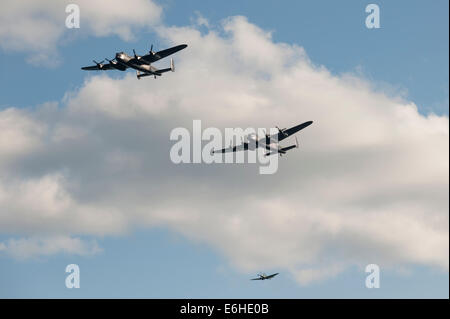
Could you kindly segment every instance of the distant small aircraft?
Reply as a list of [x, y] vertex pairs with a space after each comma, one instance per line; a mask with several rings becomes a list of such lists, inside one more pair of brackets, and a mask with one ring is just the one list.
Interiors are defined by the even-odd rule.
[[[152, 66], [151, 63], [155, 62], [179, 51], [187, 47], [186, 43], [157, 52], [153, 52], [153, 46], [152, 44], [148, 54], [141, 56], [136, 54], [135, 50], [133, 49], [134, 56], [130, 56], [123, 52], [118, 52], [112, 60], [106, 58], [102, 62], [92, 61], [97, 65], [93, 66], [82, 67], [81, 70], [112, 70], [112, 69], [124, 71], [128, 68], [135, 69], [138, 80], [139, 78], [147, 76], [154, 76], [155, 79], [163, 73], [170, 71], [174, 72], [175, 70], [173, 59], [171, 59], [170, 68], [158, 69]], [[110, 63], [107, 64], [102, 64], [106, 60]]]
[[298, 141], [296, 138], [296, 144], [285, 147], [280, 147], [278, 143], [283, 140], [292, 135], [305, 128], [313, 123], [312, 120], [287, 129], [281, 129], [277, 127], [279, 133], [274, 134], [270, 135], [266, 133], [264, 137], [260, 138], [255, 134], [251, 134], [247, 136], [247, 143], [242, 139], [242, 144], [218, 150], [213, 150], [212, 153], [223, 153], [252, 150], [255, 150], [259, 147], [263, 148], [268, 151], [265, 155], [266, 156], [277, 154], [281, 156], [285, 154], [290, 150], [294, 148], [299, 148]]
[[252, 280], [264, 280], [271, 279], [280, 273], [275, 273], [271, 275], [267, 275], [264, 273], [260, 273], [262, 274], [257, 274], [258, 278], [249, 279]]

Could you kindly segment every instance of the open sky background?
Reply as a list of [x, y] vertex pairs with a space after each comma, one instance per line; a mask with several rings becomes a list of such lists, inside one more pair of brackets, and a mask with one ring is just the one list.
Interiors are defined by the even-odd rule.
[[[278, 58], [297, 59], [304, 54], [317, 69], [326, 68], [330, 78], [344, 78], [349, 73], [371, 85], [367, 90], [404, 104], [414, 103], [422, 119], [434, 113], [439, 120], [432, 127], [444, 127], [443, 144], [420, 140], [421, 131], [410, 132], [418, 142], [418, 147], [431, 144], [438, 151], [429, 153], [431, 166], [445, 167], [437, 173], [437, 182], [416, 184], [417, 189], [433, 188], [417, 206], [417, 218], [399, 227], [420, 230], [401, 238], [399, 248], [427, 242], [429, 225], [420, 228], [420, 223], [428, 223], [421, 214], [421, 207], [432, 207], [431, 219], [437, 223], [436, 241], [403, 258], [380, 253], [384, 261], [370, 260], [370, 253], [359, 259], [357, 254], [334, 254], [329, 244], [311, 259], [277, 262], [277, 255], [257, 256], [250, 261], [245, 260], [246, 249], [235, 254], [242, 238], [251, 238], [251, 233], [267, 226], [262, 224], [226, 247], [221, 242], [235, 237], [228, 234], [215, 238], [212, 233], [196, 236], [197, 229], [208, 225], [183, 224], [155, 218], [141, 223], [139, 217], [133, 216], [134, 227], [114, 228], [69, 227], [72, 219], [54, 221], [52, 215], [34, 219], [32, 215], [34, 201], [24, 195], [28, 189], [27, 178], [32, 180], [59, 158], [47, 161], [42, 154], [32, 156], [0, 153], [0, 238], [0, 298], [93, 297], [182, 298], [404, 298], [429, 297], [448, 298], [448, 134], [449, 88], [448, 1], [377, 1], [381, 11], [381, 28], [369, 30], [365, 26], [365, 8], [369, 1], [159, 1], [149, 7], [147, 1], [135, 0], [130, 3], [145, 6], [138, 12], [123, 13], [123, 25], [131, 25], [130, 33], [124, 33], [107, 17], [102, 25], [92, 23], [99, 17], [84, 8], [91, 6], [96, 10], [122, 6], [122, 2], [79, 1], [81, 9], [81, 30], [65, 30], [64, 25], [66, 13], [46, 1], [28, 6], [28, 10], [15, 10], [19, 5], [7, 0], [3, 7], [11, 9], [0, 13], [0, 112], [23, 109], [31, 113], [0, 113], [0, 126], [16, 116], [57, 125], [59, 111], [39, 112], [42, 107], [89, 109], [89, 102], [100, 104], [94, 93], [109, 95], [107, 91], [125, 87], [130, 94], [143, 91], [151, 97], [149, 104], [165, 93], [183, 96], [179, 89], [183, 82], [177, 79], [190, 64], [188, 52], [202, 51], [201, 41], [182, 40], [196, 29], [202, 38], [215, 31], [218, 38], [207, 45], [227, 40], [227, 26], [236, 33], [255, 27], [271, 34], [270, 44], [286, 43], [293, 55], [275, 54], [272, 45], [241, 63], [249, 65], [248, 88], [252, 90], [265, 68], [285, 69]], [[150, 78], [137, 81], [132, 72], [112, 72], [100, 77], [79, 70], [93, 59], [112, 58], [117, 51], [145, 53], [153, 42], [155, 51], [173, 44], [187, 43], [189, 47], [173, 56], [178, 70], [155, 81]], [[192, 169], [185, 177], [181, 167], [172, 167], [168, 162], [162, 169], [174, 182], [164, 181], [163, 190], [189, 187], [189, 178], [199, 176], [200, 183], [192, 186], [204, 191], [205, 202], [210, 188], [240, 188], [239, 182], [219, 186], [207, 177], [211, 170]], [[133, 208], [121, 202], [134, 201], [147, 187], [151, 190], [158, 187], [159, 176], [141, 179], [118, 172], [125, 185], [139, 187], [135, 195], [129, 188], [122, 193], [114, 189], [110, 192], [120, 216]], [[135, 133], [155, 133], [161, 144], [143, 143], [134, 147], [160, 153], [168, 160], [169, 131], [178, 124], [189, 124], [193, 117], [169, 122], [170, 111], [163, 115], [161, 123], [171, 123], [169, 129], [160, 129], [157, 116], [147, 124], [153, 129], [137, 129]], [[198, 74], [192, 69], [185, 81], [205, 81], [205, 74], [213, 78], [233, 63], [241, 51], [223, 52], [221, 43], [204, 68]], [[274, 195], [274, 186], [281, 182], [253, 175], [252, 184], [243, 182], [242, 189], [224, 194], [224, 201], [254, 187], [266, 195]], [[368, 263], [381, 263], [381, 289], [366, 289], [364, 265]], [[105, 130], [111, 139], [120, 139], [121, 127], [134, 127], [129, 115], [116, 108], [119, 115]], [[81, 289], [65, 288], [65, 266], [71, 263], [79, 264], [81, 271]], [[70, 173], [61, 172], [69, 181], [67, 189], [88, 179], [76, 177], [93, 173], [83, 165], [68, 164]], [[92, 185], [72, 193], [90, 203], [102, 187], [108, 192], [108, 187], [93, 180]], [[316, 143], [312, 152], [319, 152], [321, 138], [311, 135], [304, 148], [285, 157], [302, 165], [301, 153], [307, 152], [307, 146]], [[292, 125], [315, 118], [292, 118], [295, 114], [283, 109], [280, 116], [284, 123], [263, 121], [263, 125]], [[173, 208], [170, 197], [161, 207], [156, 196], [138, 208], [169, 210]], [[281, 272], [275, 280], [260, 282], [248, 281], [258, 271]], [[266, 243], [278, 233], [269, 233], [247, 249], [279, 249]], [[305, 265], [325, 269], [331, 258], [333, 267], [316, 276], [298, 272]], [[49, 236], [69, 236], [69, 246], [53, 247]], [[194, 202], [185, 202], [189, 212], [207, 213], [208, 206]], [[278, 173], [294, 188], [298, 181], [289, 173], [295, 166]], [[245, 119], [251, 112], [239, 114], [234, 107], [228, 118], [239, 117], [239, 124], [246, 125]], [[385, 241], [380, 246], [368, 244], [363, 250], [390, 248], [391, 242]], [[356, 112], [340, 109], [341, 116], [358, 121]], [[11, 208], [7, 198], [25, 202], [25, 207]], [[35, 18], [37, 25], [22, 23], [20, 14]], [[7, 183], [23, 182], [11, 196], [8, 190]], [[273, 218], [285, 208], [276, 202], [271, 209]], [[394, 205], [406, 217], [409, 206], [401, 202]], [[39, 33], [40, 22], [51, 21], [48, 32]], [[233, 126], [211, 115], [210, 124]], [[44, 180], [37, 187], [52, 189], [52, 180]], [[77, 118], [72, 123], [93, 125], [90, 119]], [[314, 236], [297, 239], [312, 242], [301, 245], [315, 247]], [[63, 231], [50, 231], [53, 222], [64, 227]], [[10, 34], [15, 22], [24, 31]], [[336, 245], [349, 243], [339, 235], [335, 239]], [[175, 191], [169, 195], [177, 203], [179, 193]], [[233, 202], [225, 205], [230, 211], [237, 209]], [[208, 200], [217, 199], [216, 205], [221, 205], [220, 197], [212, 195]], [[335, 183], [327, 191], [333, 193], [340, 184]], [[124, 138], [125, 146], [133, 137], [132, 133]], [[347, 126], [348, 135], [360, 134]], [[102, 194], [100, 209], [109, 196]], [[388, 226], [388, 217], [376, 227]], [[156, 64], [164, 67], [169, 61], [163, 60]], [[222, 167], [219, 176], [230, 173]], [[407, 240], [422, 235], [416, 243]], [[207, 219], [212, 223], [221, 223], [220, 219]], [[277, 238], [276, 245], [280, 247], [285, 243]], [[254, 267], [261, 257], [261, 268]], [[412, 191], [405, 196], [415, 197], [416, 193]], [[209, 109], [221, 107], [210, 103]], [[7, 140], [14, 145], [13, 135]], [[108, 152], [109, 143], [101, 151]], [[303, 87], [300, 80], [294, 87]], [[397, 210], [391, 212], [394, 221]], [[203, 65], [195, 59], [194, 65]], [[54, 40], [44, 40], [47, 35]], [[294, 47], [304, 50], [298, 53]]]

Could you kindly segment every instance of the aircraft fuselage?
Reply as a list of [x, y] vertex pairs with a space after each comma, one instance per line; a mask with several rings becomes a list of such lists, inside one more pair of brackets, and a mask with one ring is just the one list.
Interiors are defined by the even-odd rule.
[[116, 53], [116, 60], [122, 65], [132, 68], [136, 70], [145, 72], [152, 73], [156, 71], [156, 68], [152, 67], [149, 62], [142, 58], [138, 57], [139, 58], [132, 57], [123, 52], [118, 52], [120, 53]]
[[278, 147], [278, 142], [275, 141], [267, 137], [266, 137], [264, 141], [260, 140], [259, 140], [257, 135], [249, 135], [248, 137], [247, 135], [248, 145], [248, 149], [250, 150], [254, 150], [259, 147], [266, 149], [270, 148], [270, 146]]

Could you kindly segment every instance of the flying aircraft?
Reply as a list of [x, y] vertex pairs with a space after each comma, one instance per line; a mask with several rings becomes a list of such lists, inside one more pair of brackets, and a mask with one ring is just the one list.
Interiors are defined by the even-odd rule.
[[253, 278], [249, 280], [264, 280], [271, 279], [280, 273], [275, 273], [271, 275], [267, 275], [264, 273], [260, 273], [262, 274], [257, 274], [258, 278]]
[[227, 148], [222, 149], [218, 150], [213, 150], [212, 153], [224, 153], [241, 151], [254, 150], [259, 147], [266, 149], [268, 152], [264, 155], [267, 156], [277, 154], [281, 156], [285, 154], [291, 149], [299, 147], [297, 137], [296, 140], [296, 144], [285, 147], [280, 147], [278, 143], [283, 140], [292, 135], [305, 128], [313, 123], [312, 120], [287, 129], [285, 128], [283, 129], [277, 128], [279, 132], [275, 134], [270, 135], [266, 133], [264, 137], [260, 138], [255, 134], [251, 134], [247, 136], [247, 143], [242, 139], [242, 144], [235, 146], [233, 145]]
[[[170, 71], [174, 72], [175, 70], [173, 59], [171, 59], [170, 68], [158, 69], [150, 64], [175, 53], [187, 47], [186, 43], [170, 48], [156, 52], [153, 51], [153, 46], [152, 44], [148, 54], [140, 56], [136, 54], [135, 50], [133, 48], [133, 56], [130, 56], [123, 52], [118, 52], [112, 60], [106, 58], [102, 62], [92, 61], [97, 65], [93, 66], [82, 67], [81, 70], [117, 70], [124, 71], [128, 68], [135, 69], [138, 80], [139, 78], [147, 76], [154, 76], [155, 80], [157, 76], [160, 76], [164, 73]], [[105, 60], [110, 63], [103, 64]]]

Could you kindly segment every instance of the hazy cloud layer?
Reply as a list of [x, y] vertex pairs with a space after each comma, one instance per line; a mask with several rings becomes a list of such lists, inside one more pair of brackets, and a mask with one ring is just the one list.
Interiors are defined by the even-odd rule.
[[90, 242], [84, 241], [78, 238], [72, 238], [68, 236], [51, 236], [53, 237], [35, 238], [10, 239], [5, 243], [0, 243], [0, 252], [4, 252], [18, 259], [25, 259], [51, 255], [61, 253], [80, 255], [92, 255], [101, 251], [96, 242], [94, 241]]
[[[375, 89], [363, 78], [350, 74], [335, 76], [323, 66], [314, 65], [300, 46], [273, 42], [270, 35], [242, 17], [234, 17], [225, 21], [219, 29], [202, 34], [194, 27], [168, 28], [160, 26], [157, 33], [168, 44], [188, 43], [189, 47], [175, 55], [177, 72], [165, 74], [162, 78], [137, 80], [131, 71], [121, 79], [113, 79], [104, 74], [88, 77], [80, 90], [67, 93], [60, 105], [47, 103], [29, 110], [10, 108], [0, 112], [0, 131], [8, 134], [0, 136], [0, 232], [18, 236], [49, 236], [112, 235], [132, 230], [136, 226], [162, 226], [209, 245], [228, 257], [231, 264], [244, 272], [272, 269], [290, 271], [301, 284], [330, 277], [350, 267], [376, 263], [383, 267], [417, 265], [433, 266], [448, 271], [449, 250], [448, 203], [449, 122], [446, 116], [420, 115], [415, 104], [398, 96], [388, 96]], [[221, 164], [172, 164], [168, 153], [173, 144], [168, 137], [174, 127], [192, 127], [192, 119], [201, 119], [204, 127], [288, 127], [312, 119], [314, 124], [298, 134], [301, 148], [280, 159], [278, 172], [273, 175], [259, 175], [257, 165]], [[14, 245], [2, 244], [10, 250]]]

